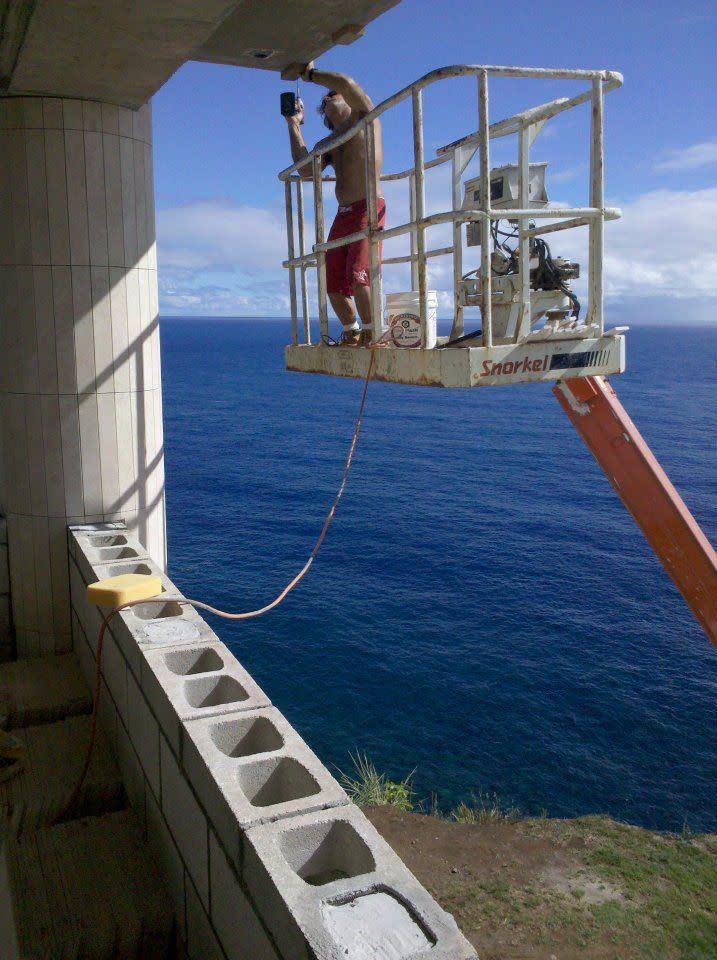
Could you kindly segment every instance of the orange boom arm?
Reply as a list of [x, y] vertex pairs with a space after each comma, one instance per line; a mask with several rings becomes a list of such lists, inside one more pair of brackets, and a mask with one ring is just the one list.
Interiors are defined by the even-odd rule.
[[717, 554], [618, 399], [613, 389], [602, 376], [566, 380], [560, 383], [553, 390], [561, 405], [690, 607], [713, 644], [717, 645]]

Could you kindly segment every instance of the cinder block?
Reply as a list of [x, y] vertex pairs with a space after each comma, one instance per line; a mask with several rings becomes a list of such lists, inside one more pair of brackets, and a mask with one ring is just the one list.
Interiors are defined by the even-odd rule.
[[188, 778], [201, 798], [228, 854], [236, 862], [239, 853], [235, 843], [239, 833], [253, 825], [301, 813], [349, 803], [346, 794], [279, 711], [274, 708], [258, 710], [184, 721], [183, 766]]
[[183, 644], [193, 645], [201, 641], [210, 641], [216, 639], [216, 635], [205, 621], [196, 612], [191, 606], [179, 603], [177, 599], [183, 599], [178, 592], [160, 603], [148, 602], [128, 608], [120, 613], [119, 617], [132, 634], [139, 645], [152, 649]]
[[0, 595], [9, 593], [10, 589], [9, 568], [7, 546], [0, 543]]
[[182, 939], [186, 939], [185, 914], [184, 866], [158, 804], [150, 791], [146, 793], [146, 829], [148, 843], [154, 860], [162, 865], [162, 872], [168, 886]]
[[98, 530], [71, 528], [69, 534], [72, 555], [77, 563], [85, 583], [94, 583], [98, 578], [95, 568], [109, 564], [125, 564], [149, 559], [148, 552], [137, 539], [125, 529], [106, 529]]
[[95, 674], [95, 663], [94, 656], [77, 615], [73, 608], [72, 613], [73, 649], [77, 656], [83, 677], [89, 690], [94, 690]]
[[122, 722], [118, 719], [116, 727], [117, 731], [117, 759], [128, 800], [134, 812], [144, 828], [146, 812], [146, 802], [147, 784], [140, 761], [133, 746], [129, 735]]
[[126, 660], [129, 669], [137, 682], [141, 683], [141, 674], [142, 656], [134, 636], [128, 631], [119, 614], [115, 614], [110, 621], [108, 632]]
[[185, 947], [190, 960], [226, 960], [225, 956], [191, 879], [186, 877], [186, 928]]
[[418, 960], [475, 960], [475, 951], [460, 933], [453, 918], [443, 911], [354, 805], [252, 827], [246, 834], [241, 878], [283, 956], [319, 960], [345, 960], [360, 941], [364, 956], [403, 956]]
[[68, 544], [70, 555], [75, 558], [83, 538], [93, 533], [110, 535], [114, 532], [120, 533], [126, 531], [126, 524], [122, 521], [92, 522], [87, 521], [80, 523], [73, 523], [71, 521], [68, 525]]
[[0, 595], [0, 640], [7, 640], [9, 643], [11, 624], [10, 597], [7, 595]]
[[104, 637], [101, 658], [101, 668], [103, 677], [110, 691], [124, 725], [128, 727], [128, 697], [127, 690], [128, 674], [126, 662], [110, 632], [106, 631]]
[[88, 603], [86, 595], [86, 587], [78, 567], [74, 560], [70, 560], [69, 569], [71, 605], [81, 625], [94, 656], [99, 633], [103, 620], [98, 608]]
[[160, 797], [160, 781], [159, 730], [158, 724], [151, 712], [139, 687], [130, 673], [127, 677], [127, 718], [126, 725], [134, 748], [139, 758], [146, 777], [156, 796]]
[[254, 910], [241, 886], [235, 873], [212, 831], [210, 831], [210, 875], [211, 897], [211, 919], [222, 946], [229, 960], [278, 960], [278, 956]]
[[172, 727], [171, 718], [178, 717], [184, 720], [270, 706], [268, 698], [228, 649], [217, 640], [213, 642], [154, 650], [143, 647], [142, 688], [162, 726]]
[[160, 736], [161, 776], [162, 780], [161, 805], [168, 827], [184, 861], [186, 868], [196, 887], [202, 903], [208, 908], [209, 887], [208, 864], [208, 826], [206, 818], [173, 755], [165, 738]]

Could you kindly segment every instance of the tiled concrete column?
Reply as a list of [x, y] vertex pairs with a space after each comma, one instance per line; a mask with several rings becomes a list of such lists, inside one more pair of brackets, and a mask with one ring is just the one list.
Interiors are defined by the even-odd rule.
[[146, 545], [160, 567], [165, 561], [164, 477], [150, 105], [135, 112], [109, 104], [51, 98], [0, 98], [0, 512], [7, 516], [12, 606], [18, 657], [72, 649], [66, 539], [67, 523], [124, 519]]

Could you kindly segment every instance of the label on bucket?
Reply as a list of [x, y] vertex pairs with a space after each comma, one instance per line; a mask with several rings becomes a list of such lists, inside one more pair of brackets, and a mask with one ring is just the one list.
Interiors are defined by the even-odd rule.
[[389, 316], [389, 324], [392, 343], [396, 346], [401, 347], [420, 347], [421, 343], [420, 317], [411, 313], [402, 313]]

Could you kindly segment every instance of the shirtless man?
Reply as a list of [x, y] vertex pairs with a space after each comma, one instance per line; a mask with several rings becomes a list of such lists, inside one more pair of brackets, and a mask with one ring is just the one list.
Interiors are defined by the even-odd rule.
[[[366, 346], [372, 341], [368, 238], [326, 252], [327, 295], [343, 329], [339, 344]], [[328, 237], [329, 241], [349, 235], [368, 227], [365, 168], [365, 132], [362, 131], [347, 142], [323, 156], [323, 166], [332, 165], [336, 176], [336, 196], [340, 206]], [[318, 70], [310, 63], [292, 65], [282, 72], [282, 79], [293, 80], [298, 77], [329, 89], [318, 107], [325, 124], [334, 135], [344, 132], [374, 108], [372, 101], [353, 79], [343, 74]], [[292, 157], [295, 162], [309, 155], [300, 128], [304, 115], [302, 104], [297, 113], [287, 119]], [[380, 186], [382, 151], [380, 122], [372, 123], [374, 135], [378, 226], [383, 228], [385, 221], [385, 205]], [[311, 163], [299, 170], [302, 179], [312, 180]], [[319, 142], [323, 144], [331, 141], [329, 137]], [[356, 318], [356, 310], [361, 322], [360, 328]]]

